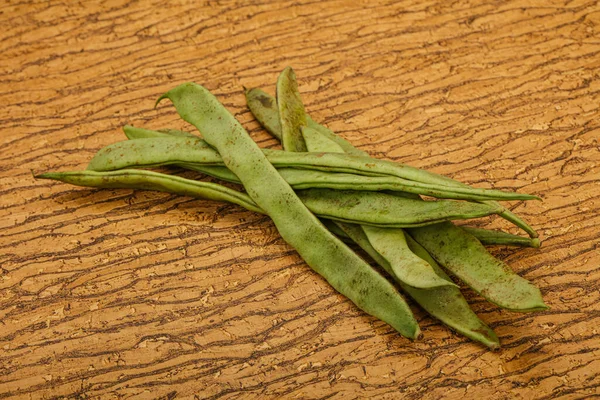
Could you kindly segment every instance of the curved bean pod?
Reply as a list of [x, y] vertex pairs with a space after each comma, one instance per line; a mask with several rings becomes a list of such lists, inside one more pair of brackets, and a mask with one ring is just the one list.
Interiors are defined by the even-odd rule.
[[[417, 256], [410, 250], [406, 241], [406, 237], [402, 229], [386, 229], [363, 225], [355, 225], [362, 229], [364, 235], [378, 255], [388, 263], [382, 267], [390, 266], [388, 271], [396, 280], [408, 286], [423, 289], [429, 289], [450, 284], [456, 286], [450, 281], [446, 280], [439, 276], [427, 262]], [[342, 224], [337, 225], [344, 229]]]
[[523, 312], [543, 310], [548, 308], [544, 303], [539, 289], [529, 282], [512, 271], [509, 266], [489, 254], [479, 241], [464, 230], [447, 222], [425, 227], [407, 229], [408, 233], [437, 261], [487, 300], [501, 307], [509, 310]]
[[[257, 88], [249, 89], [244, 88], [245, 90], [246, 101], [252, 113], [260, 124], [270, 133], [281, 142], [281, 128], [276, 100], [275, 98], [268, 94]], [[307, 120], [310, 118], [307, 114]]]
[[124, 170], [101, 172], [91, 171], [53, 172], [36, 175], [35, 178], [56, 180], [80, 186], [103, 188], [123, 188], [159, 191], [181, 195], [218, 201], [223, 201], [239, 205], [249, 210], [263, 214], [265, 213], [248, 195], [215, 183], [197, 181], [175, 176], [145, 170], [123, 169]]
[[350, 299], [362, 310], [383, 320], [407, 337], [416, 338], [421, 333], [418, 325], [405, 301], [392, 285], [325, 228], [319, 221], [303, 204], [239, 123], [209, 91], [193, 82], [178, 86], [160, 97], [158, 101], [169, 97], [182, 118], [196, 127], [207, 141], [222, 155], [225, 166], [239, 177], [251, 198], [271, 217], [283, 239], [296, 249], [307, 263], [320, 274], [338, 291]]
[[[314, 213], [323, 218], [345, 221], [363, 221], [367, 224], [382, 227], [394, 227], [398, 228], [428, 225], [438, 222], [450, 220], [478, 218], [498, 213], [500, 211], [489, 205], [476, 203], [441, 200], [435, 201], [425, 201], [396, 196], [385, 193], [363, 191], [319, 189], [309, 189], [307, 190], [296, 190], [298, 195], [305, 205]], [[366, 219], [367, 215], [377, 220], [376, 225]]]

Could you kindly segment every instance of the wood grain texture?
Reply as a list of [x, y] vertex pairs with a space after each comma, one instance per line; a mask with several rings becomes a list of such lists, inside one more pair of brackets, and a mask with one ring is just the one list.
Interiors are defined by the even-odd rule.
[[[70, 2], [9, 0], [0, 4], [2, 24], [0, 70], [0, 398], [161, 398], [166, 399], [299, 398], [304, 399], [407, 398], [577, 399], [600, 395], [600, 239], [600, 7], [596, 1], [305, 1], [214, 1], [194, 2], [106, 1]], [[465, 290], [473, 309], [500, 335], [504, 349], [495, 354], [449, 331], [414, 307], [425, 337], [415, 343], [402, 338], [388, 326], [363, 314], [313, 273], [280, 238], [269, 219], [232, 206], [151, 192], [124, 190], [90, 190], [31, 178], [31, 172], [82, 169], [100, 147], [125, 138], [119, 128], [127, 123], [140, 126], [186, 128], [169, 104], [152, 109], [156, 97], [185, 80], [199, 82], [215, 93], [264, 148], [277, 145], [259, 127], [245, 107], [242, 87], [260, 86], [273, 93], [277, 74], [287, 65], [295, 67], [304, 101], [311, 116], [375, 156], [405, 162], [481, 187], [516, 190], [541, 196], [544, 202], [512, 202], [509, 206], [539, 229], [544, 244], [540, 250], [496, 248], [492, 252], [540, 287], [551, 310], [530, 315], [505, 312]], [[515, 230], [498, 218], [477, 220], [475, 226]]]

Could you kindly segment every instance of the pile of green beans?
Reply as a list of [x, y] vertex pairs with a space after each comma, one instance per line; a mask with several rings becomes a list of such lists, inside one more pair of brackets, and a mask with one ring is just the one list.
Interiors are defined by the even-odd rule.
[[[161, 96], [158, 101], [169, 98], [181, 117], [199, 130], [203, 138], [180, 130], [155, 130], [124, 126], [128, 140], [110, 145], [98, 151], [84, 171], [46, 173], [35, 176], [88, 187], [154, 190], [235, 204], [270, 217], [284, 240], [297, 250], [304, 260], [336, 289], [364, 311], [386, 322], [405, 337], [416, 339], [421, 333], [417, 322], [398, 287], [427, 312], [455, 331], [492, 349], [498, 349], [501, 343], [493, 330], [472, 311], [456, 283], [447, 275], [447, 271], [493, 304], [512, 311], [527, 312], [547, 309], [539, 290], [489, 253], [483, 245], [541, 246], [537, 234], [531, 226], [499, 204], [499, 200], [535, 200], [536, 196], [471, 187], [443, 176], [394, 162], [374, 159], [307, 115], [299, 91], [294, 71], [288, 67], [278, 76], [275, 99], [256, 87], [245, 92], [247, 103], [253, 115], [265, 129], [282, 143], [283, 150], [260, 149], [239, 123], [207, 89], [194, 83], [180, 85]], [[528, 238], [497, 231], [457, 226], [450, 221], [483, 217], [498, 214], [527, 232]], [[243, 186], [244, 192], [217, 184], [146, 170], [153, 167], [170, 165], [193, 170]], [[355, 243], [380, 266], [384, 273], [356, 254], [346, 243]], [[436, 201], [424, 201], [420, 195], [436, 197]]]

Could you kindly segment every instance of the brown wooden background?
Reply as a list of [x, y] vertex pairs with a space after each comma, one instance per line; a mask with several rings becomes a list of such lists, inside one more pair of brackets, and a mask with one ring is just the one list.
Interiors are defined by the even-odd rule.
[[[576, 399], [600, 394], [599, 284], [600, 166], [600, 7], [595, 0], [498, 2], [454, 1], [227, 1], [195, 2], [105, 1], [101, 2], [6, 1], [1, 2], [0, 79], [0, 398], [299, 398], [303, 399], [406, 398]], [[275, 146], [246, 110], [242, 87], [261, 86], [272, 93], [278, 72], [288, 65], [295, 67], [304, 101], [312, 116], [372, 154], [427, 168], [481, 187], [517, 190], [542, 196], [544, 202], [512, 203], [511, 207], [532, 222], [543, 238], [542, 250], [495, 248], [493, 252], [541, 288], [551, 311], [533, 314], [507, 313], [467, 292], [473, 307], [500, 335], [504, 350], [495, 353], [454, 334], [415, 308], [425, 336], [415, 343], [401, 337], [388, 326], [363, 314], [316, 276], [280, 238], [267, 218], [227, 205], [151, 192], [124, 190], [92, 190], [32, 179], [31, 172], [83, 169], [97, 149], [124, 138], [121, 125], [187, 128], [168, 103], [152, 109], [156, 97], [179, 83], [192, 80], [209, 87], [264, 146]], [[499, 219], [477, 221], [477, 225], [516, 231]]]

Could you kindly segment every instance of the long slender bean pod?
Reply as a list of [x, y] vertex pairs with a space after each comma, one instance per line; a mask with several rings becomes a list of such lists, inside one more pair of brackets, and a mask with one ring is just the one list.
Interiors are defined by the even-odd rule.
[[303, 104], [299, 95], [295, 74], [292, 68], [286, 67], [279, 76], [277, 82], [277, 105], [279, 113], [279, 118], [281, 130], [281, 142], [285, 151], [299, 152], [303, 152], [307, 151], [302, 135], [301, 128], [307, 124], [306, 116]]
[[397, 280], [408, 286], [417, 288], [426, 289], [447, 285], [450, 281], [444, 279], [438, 275], [428, 263], [414, 254], [408, 246], [405, 235], [402, 229], [387, 229], [370, 226], [364, 225], [356, 225], [361, 228], [371, 245], [380, 257], [386, 260], [389, 267], [388, 272]]
[[483, 245], [501, 245], [525, 247], [539, 248], [541, 245], [539, 238], [528, 238], [510, 234], [505, 232], [464, 226], [461, 226], [461, 228], [478, 239]]
[[[357, 191], [349, 190], [309, 189], [307, 190], [296, 190], [299, 196], [312, 212], [324, 218], [338, 220], [355, 221], [366, 220], [366, 215], [372, 215], [377, 217], [377, 226], [384, 227], [414, 227], [428, 225], [437, 222], [452, 220], [477, 218], [497, 213], [499, 210], [485, 204], [444, 200], [432, 201], [421, 201], [379, 192]], [[376, 225], [366, 221], [370, 225]]]
[[[321, 218], [331, 219], [343, 222], [358, 223], [383, 228], [415, 227], [435, 223], [455, 217], [456, 210], [450, 205], [439, 207], [443, 202], [431, 202], [429, 215], [422, 210], [422, 205], [410, 199], [405, 199], [378, 193], [369, 193], [367, 201], [360, 205], [356, 204], [355, 192], [339, 192], [338, 196], [323, 198], [312, 190], [297, 191], [298, 196], [309, 210]], [[101, 172], [92, 171], [56, 172], [38, 175], [36, 178], [57, 180], [81, 186], [104, 188], [125, 188], [147, 190], [154, 190], [198, 198], [230, 202], [255, 212], [266, 213], [246, 194], [214, 183], [192, 180], [176, 176], [143, 170], [131, 169]], [[390, 210], [406, 211], [409, 216], [411, 208], [421, 212], [421, 219], [416, 220], [406, 217], [403, 212], [390, 212]], [[464, 218], [468, 215], [460, 215]]]
[[[272, 135], [281, 141], [281, 127], [279, 121], [279, 116], [275, 98], [258, 88], [245, 89], [246, 101], [252, 113], [260, 124]], [[327, 128], [317, 123], [308, 115], [306, 114], [307, 126], [318, 131], [325, 137], [335, 142], [348, 154], [367, 156], [367, 153], [354, 147], [350, 142], [337, 135]]]
[[421, 334], [418, 325], [405, 301], [392, 285], [325, 228], [319, 221], [303, 204], [239, 123], [219, 102], [213, 95], [204, 88], [194, 83], [186, 83], [175, 88], [160, 97], [159, 101], [167, 97], [172, 101], [180, 116], [199, 130], [207, 142], [220, 152], [226, 167], [238, 176], [252, 199], [271, 217], [283, 239], [298, 251], [307, 264], [320, 274], [338, 291], [350, 299], [362, 310], [383, 320], [407, 337], [414, 338]]
[[[455, 187], [410, 180], [402, 175], [413, 176], [416, 169], [388, 161], [376, 160], [366, 157], [332, 153], [306, 153], [286, 152], [278, 150], [262, 149], [263, 153], [271, 164], [279, 168], [290, 168], [354, 174], [383, 178], [393, 178], [394, 184], [379, 190], [399, 190], [442, 198], [475, 200], [488, 199], [516, 200], [537, 198], [530, 195], [467, 187]], [[223, 166], [224, 162], [219, 153], [201, 139], [174, 137], [158, 137], [120, 142], [112, 144], [100, 150], [89, 163], [88, 169], [102, 171], [140, 167], [148, 167], [166, 165], [186, 165], [190, 167], [197, 165], [199, 170], [206, 166]], [[406, 175], [403, 171], [409, 171]]]
[[251, 211], [266, 214], [248, 195], [215, 183], [197, 181], [175, 176], [145, 170], [123, 169], [124, 170], [101, 172], [91, 171], [53, 172], [36, 175], [35, 178], [56, 180], [80, 186], [103, 188], [123, 188], [160, 191], [181, 195], [218, 201], [223, 201], [239, 205]]

